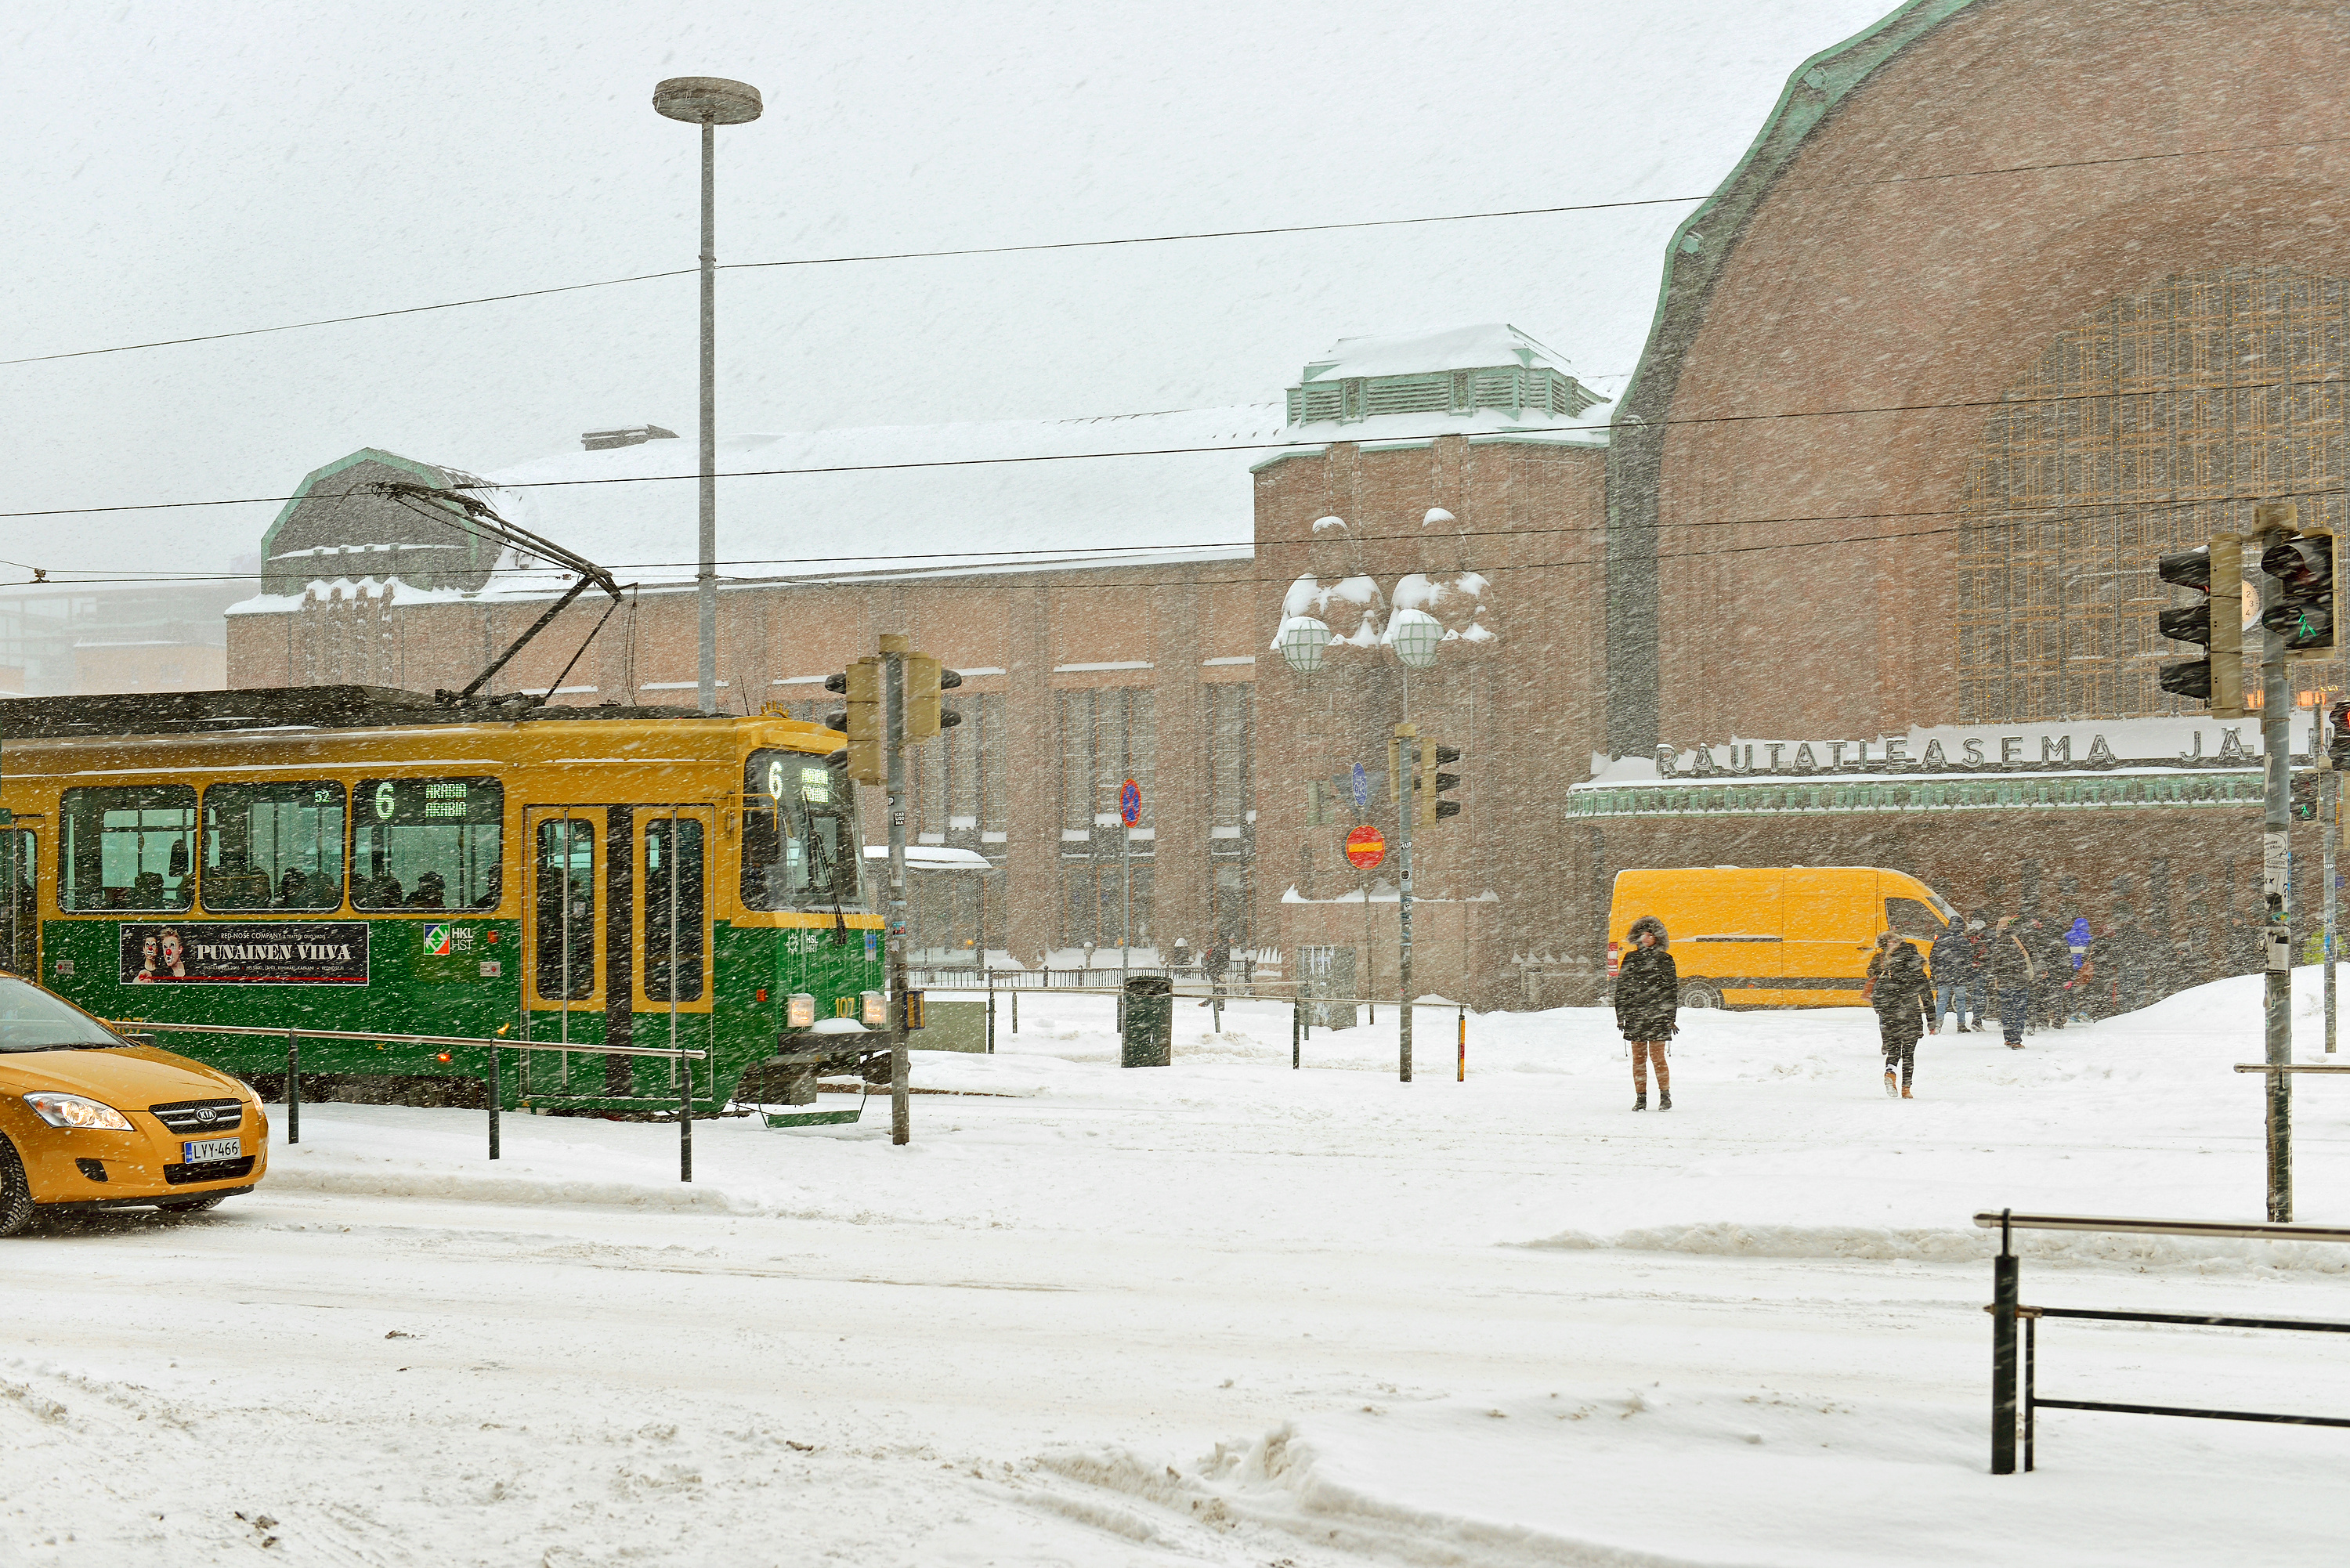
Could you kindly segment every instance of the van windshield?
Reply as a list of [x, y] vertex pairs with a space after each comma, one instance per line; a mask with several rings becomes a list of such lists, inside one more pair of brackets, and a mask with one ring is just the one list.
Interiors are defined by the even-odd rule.
[[48, 1050], [119, 1047], [130, 1044], [74, 1006], [30, 983], [13, 977], [0, 976], [0, 1053], [19, 1053]]

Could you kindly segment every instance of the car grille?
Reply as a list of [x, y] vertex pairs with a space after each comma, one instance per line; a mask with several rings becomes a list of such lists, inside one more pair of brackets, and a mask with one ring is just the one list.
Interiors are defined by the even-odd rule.
[[240, 1127], [243, 1117], [243, 1103], [234, 1097], [188, 1101], [151, 1106], [148, 1110], [174, 1133], [187, 1134], [231, 1131]]
[[239, 1159], [203, 1162], [192, 1164], [166, 1164], [162, 1168], [167, 1184], [176, 1185], [236, 1179], [249, 1176], [255, 1162], [255, 1157], [248, 1156]]

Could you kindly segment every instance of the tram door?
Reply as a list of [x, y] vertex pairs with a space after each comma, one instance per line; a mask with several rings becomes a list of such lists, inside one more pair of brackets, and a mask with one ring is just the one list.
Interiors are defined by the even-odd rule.
[[40, 979], [39, 949], [40, 926], [35, 895], [37, 869], [36, 834], [29, 829], [0, 829], [0, 969], [30, 979]]
[[[525, 1037], [536, 1043], [577, 1044], [587, 1053], [608, 1041], [608, 987], [604, 984], [610, 897], [608, 848], [611, 808], [596, 806], [529, 806], [524, 811], [527, 849], [525, 897], [524, 985]], [[612, 1081], [626, 1086], [626, 1058], [565, 1053], [524, 1053], [525, 1092], [538, 1096], [604, 1096]]]
[[[632, 808], [631, 1035], [635, 1044], [667, 1049], [710, 1049], [712, 1039], [714, 971], [709, 874], [713, 822], [712, 807], [680, 805], [639, 805]], [[697, 1095], [709, 1094], [713, 1064], [654, 1058], [636, 1061], [639, 1092], [652, 1091], [674, 1102], [679, 1089], [678, 1071], [691, 1066]]]

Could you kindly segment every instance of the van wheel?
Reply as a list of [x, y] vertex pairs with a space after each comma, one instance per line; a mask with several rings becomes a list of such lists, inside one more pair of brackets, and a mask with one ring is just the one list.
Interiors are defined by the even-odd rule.
[[162, 1203], [156, 1206], [161, 1212], [175, 1215], [188, 1215], [207, 1211], [224, 1202], [227, 1194], [212, 1195], [187, 1200]]
[[1679, 1006], [1690, 1009], [1720, 1009], [1724, 1005], [1720, 992], [1705, 985], [1693, 983], [1683, 986], [1679, 994]]
[[34, 1217], [35, 1206], [22, 1162], [12, 1144], [4, 1137], [0, 1137], [0, 1237], [14, 1235]]

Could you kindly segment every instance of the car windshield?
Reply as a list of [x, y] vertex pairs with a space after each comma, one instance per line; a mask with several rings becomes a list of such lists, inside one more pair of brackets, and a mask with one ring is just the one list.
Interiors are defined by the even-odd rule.
[[127, 1044], [86, 1013], [40, 988], [20, 979], [0, 976], [0, 1054], [91, 1047], [118, 1047]]

